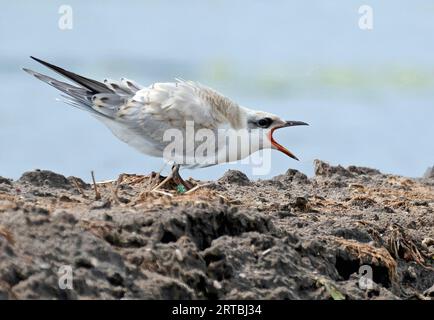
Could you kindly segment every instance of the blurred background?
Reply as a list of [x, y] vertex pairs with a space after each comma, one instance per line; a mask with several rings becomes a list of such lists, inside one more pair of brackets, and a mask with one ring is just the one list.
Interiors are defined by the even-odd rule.
[[[299, 163], [278, 152], [273, 152], [271, 172], [263, 179], [282, 173], [291, 167], [313, 175], [313, 160], [317, 158], [336, 164], [370, 166], [387, 173], [418, 177], [434, 162], [434, 5], [433, 1], [372, 1], [368, 3], [350, 0], [310, 1], [197, 1], [39, 1], [1, 2], [0, 10], [0, 175], [16, 179], [25, 171], [38, 168], [81, 177], [89, 182], [91, 169], [99, 180], [116, 178], [119, 173], [146, 173], [162, 168], [162, 160], [142, 155], [116, 139], [107, 128], [88, 114], [55, 100], [59, 96], [56, 90], [24, 73], [21, 68], [26, 67], [52, 75], [50, 71], [27, 57], [32, 55], [95, 79], [128, 77], [146, 86], [154, 82], [172, 81], [176, 77], [195, 80], [210, 86], [227, 95], [242, 105], [275, 113], [287, 119], [307, 121], [311, 126], [276, 131], [275, 138], [300, 158]], [[229, 168], [241, 170], [252, 177], [250, 167], [238, 163], [184, 172], [185, 176], [206, 179], [218, 178]], [[373, 30], [359, 29], [359, 6], [369, 4], [373, 10]], [[73, 10], [73, 27], [70, 31], [59, 28], [60, 5], [69, 5]]]

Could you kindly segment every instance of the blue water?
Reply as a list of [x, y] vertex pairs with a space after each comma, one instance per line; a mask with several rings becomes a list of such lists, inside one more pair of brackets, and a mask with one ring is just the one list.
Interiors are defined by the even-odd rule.
[[[302, 159], [299, 163], [274, 151], [271, 172], [265, 178], [278, 174], [291, 167], [312, 175], [312, 161], [317, 158], [337, 164], [372, 166], [385, 172], [420, 177], [427, 167], [434, 164], [434, 3], [430, 1], [373, 1], [374, 30], [362, 31], [358, 27], [360, 1], [273, 1], [225, 1], [96, 1], [92, 2], [66, 1], [73, 9], [73, 30], [58, 29], [58, 9], [65, 1], [38, 2], [34, 1], [6, 2], [0, 4], [0, 175], [15, 178], [26, 170], [41, 168], [89, 179], [89, 171], [95, 170], [97, 179], [110, 179], [122, 172], [145, 173], [162, 168], [162, 161], [138, 153], [118, 140], [101, 124], [87, 114], [56, 101], [57, 91], [30, 77], [19, 69], [23, 66], [46, 71], [27, 57], [33, 55], [96, 79], [127, 77], [146, 85], [156, 81], [169, 81], [176, 77], [200, 81], [228, 95], [242, 105], [275, 113], [285, 118], [309, 122], [311, 126], [276, 131], [276, 139]], [[187, 176], [212, 179], [220, 176], [229, 168], [240, 169], [251, 175], [249, 166], [229, 164], [186, 172]]]

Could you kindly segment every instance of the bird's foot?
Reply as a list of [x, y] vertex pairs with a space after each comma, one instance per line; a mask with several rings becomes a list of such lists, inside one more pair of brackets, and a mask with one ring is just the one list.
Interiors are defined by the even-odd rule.
[[[194, 186], [191, 182], [187, 181], [184, 180], [179, 174], [179, 166], [173, 166], [172, 169], [171, 173], [155, 186], [151, 189], [151, 192], [155, 192], [159, 190], [163, 187], [168, 183], [171, 182], [176, 186], [176, 190], [180, 193], [185, 193], [192, 189]], [[158, 175], [158, 181], [160, 180], [160, 176]]]
[[194, 187], [193, 184], [188, 181], [186, 181], [179, 175], [179, 171], [176, 171], [173, 176], [172, 178], [175, 183], [177, 186], [177, 191], [180, 193], [184, 193], [190, 190]]
[[[158, 183], [153, 187], [152, 186], [151, 192], [161, 189], [163, 186], [171, 180], [172, 180], [172, 174], [169, 175], [162, 180], [162, 181]], [[156, 180], [159, 181], [159, 178]]]

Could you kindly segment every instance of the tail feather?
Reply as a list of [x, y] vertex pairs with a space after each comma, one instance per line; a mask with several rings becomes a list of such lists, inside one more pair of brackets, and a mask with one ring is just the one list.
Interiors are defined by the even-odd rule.
[[57, 100], [65, 103], [79, 109], [89, 111], [93, 113], [97, 113], [94, 111], [89, 110], [83, 104], [70, 96], [61, 94], [62, 99], [55, 99]]
[[95, 115], [102, 116], [106, 115], [102, 114], [92, 108], [92, 99], [93, 93], [86, 88], [78, 87], [72, 85], [55, 79], [45, 75], [39, 73], [29, 69], [23, 68], [23, 70], [31, 75], [44, 82], [52, 86], [65, 94], [60, 96], [64, 99], [58, 99], [70, 105], [86, 111], [90, 112]]

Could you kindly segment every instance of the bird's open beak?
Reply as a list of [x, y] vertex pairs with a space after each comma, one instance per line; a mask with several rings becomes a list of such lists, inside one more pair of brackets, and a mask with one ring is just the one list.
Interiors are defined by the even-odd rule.
[[299, 160], [295, 155], [274, 140], [273, 135], [274, 130], [286, 127], [297, 126], [304, 125], [308, 125], [307, 123], [300, 121], [286, 121], [286, 123], [282, 125], [274, 127], [270, 130], [268, 134], [272, 147], [273, 148], [278, 150], [290, 157], [296, 160]]

